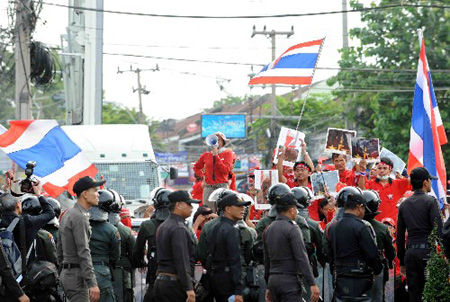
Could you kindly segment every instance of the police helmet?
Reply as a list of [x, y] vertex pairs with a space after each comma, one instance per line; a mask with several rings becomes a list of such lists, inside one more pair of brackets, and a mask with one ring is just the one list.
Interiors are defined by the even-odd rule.
[[282, 183], [278, 183], [278, 184], [273, 185], [269, 188], [268, 193], [268, 198], [269, 202], [271, 205], [275, 204], [276, 200], [281, 198], [286, 195], [286, 194], [291, 193], [291, 189], [286, 184]]
[[243, 193], [239, 193], [238, 195], [246, 202], [251, 202], [251, 205], [254, 205], [254, 201], [252, 197], [247, 194]]
[[381, 202], [381, 200], [378, 193], [376, 191], [372, 190], [364, 190], [363, 193], [364, 198], [366, 201], [367, 202], [367, 206], [366, 206], [371, 213], [369, 213], [373, 216], [375, 216], [381, 212], [378, 212], [379, 206]]
[[159, 188], [154, 189], [150, 195], [152, 201], [156, 210], [160, 208], [167, 207], [168, 207], [170, 202], [168, 196], [169, 195], [174, 191], [163, 187], [159, 187]]
[[344, 207], [347, 200], [352, 200], [360, 203], [364, 203], [364, 199], [361, 188], [347, 186], [340, 190], [337, 197], [337, 204], [339, 208], [340, 208]]
[[113, 212], [113, 209], [118, 210], [116, 209], [121, 208], [120, 201], [120, 197], [118, 193], [112, 190], [99, 190], [98, 192], [99, 196], [99, 200], [98, 207], [102, 210], [109, 213], [109, 212]]
[[232, 190], [223, 188], [219, 188], [219, 189], [214, 190], [211, 194], [208, 199], [208, 201], [213, 202], [218, 202], [225, 197], [231, 195], [238, 195], [238, 193]]
[[55, 217], [59, 217], [61, 213], [61, 207], [60, 202], [53, 198], [49, 198], [51, 197], [45, 199], [52, 205], [52, 206], [55, 213]]
[[22, 212], [25, 214], [34, 215], [38, 215], [41, 213], [42, 209], [42, 207], [39, 201], [38, 197], [34, 196], [28, 196], [22, 200]]
[[302, 188], [303, 188], [307, 191], [309, 199], [310, 199], [310, 202], [314, 197], [314, 195], [311, 189], [305, 186], [302, 186]]
[[297, 201], [303, 208], [307, 208], [311, 203], [311, 198], [307, 190], [303, 187], [295, 187], [291, 189], [291, 191]]

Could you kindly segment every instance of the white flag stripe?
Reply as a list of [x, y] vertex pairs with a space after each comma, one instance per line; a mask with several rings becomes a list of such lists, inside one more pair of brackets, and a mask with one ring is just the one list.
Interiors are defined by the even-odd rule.
[[423, 141], [420, 136], [416, 133], [412, 127], [411, 126], [410, 137], [410, 151], [419, 162], [423, 163]]
[[87, 158], [83, 152], [80, 152], [72, 158], [68, 160], [64, 163], [64, 166], [60, 169], [42, 178], [43, 183], [49, 182], [57, 186], [62, 187], [68, 184], [68, 180], [75, 175], [85, 170], [92, 165]]
[[320, 49], [320, 45], [315, 45], [311, 46], [305, 47], [295, 49], [288, 52], [283, 55], [282, 57], [292, 55], [304, 53], [311, 53], [318, 54]]
[[311, 77], [313, 73], [313, 69], [292, 68], [277, 68], [273, 69], [269, 69], [257, 75], [256, 77], [262, 76], [267, 77]]
[[29, 149], [39, 143], [51, 129], [58, 126], [58, 123], [56, 121], [40, 120], [36, 120], [28, 126], [28, 127], [24, 132], [17, 140], [16, 142], [11, 145], [2, 149], [6, 153], [11, 153], [25, 149]]

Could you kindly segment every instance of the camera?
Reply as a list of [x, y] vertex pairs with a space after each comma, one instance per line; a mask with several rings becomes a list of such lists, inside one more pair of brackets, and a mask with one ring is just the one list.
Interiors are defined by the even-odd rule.
[[33, 161], [29, 161], [26, 165], [25, 173], [26, 177], [26, 178], [20, 181], [20, 188], [21, 192], [26, 193], [33, 193], [33, 185], [35, 185], [39, 184], [39, 182], [36, 178], [32, 178], [33, 173], [34, 169], [36, 166], [36, 162]]

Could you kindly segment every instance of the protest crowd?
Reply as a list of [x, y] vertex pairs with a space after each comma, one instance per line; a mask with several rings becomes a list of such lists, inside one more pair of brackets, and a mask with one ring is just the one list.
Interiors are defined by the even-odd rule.
[[[149, 192], [152, 204], [137, 233], [131, 230], [131, 218], [121, 193], [108, 189], [108, 179], [98, 181], [89, 176], [79, 178], [71, 189], [77, 200], [74, 206], [62, 212], [60, 203], [44, 192], [40, 183], [21, 183], [20, 193], [12, 190], [13, 172], [8, 172], [10, 182], [1, 190], [0, 301], [136, 301], [134, 287], [137, 270], [145, 275], [147, 288], [142, 301], [237, 301], [421, 301], [426, 279], [427, 260], [431, 250], [436, 248], [429, 239], [434, 227], [445, 257], [450, 257], [450, 219], [444, 220], [444, 213], [449, 208], [448, 199], [441, 208], [436, 198], [428, 194], [436, 177], [423, 167], [414, 168], [408, 175], [405, 171], [395, 171], [392, 158], [379, 156], [368, 165], [369, 157], [364, 157], [350, 165], [341, 140], [326, 146], [333, 151], [330, 164], [313, 164], [304, 141], [299, 141], [300, 149], [278, 146], [275, 151], [273, 168], [269, 170], [256, 169], [248, 175], [248, 192], [237, 192], [233, 168], [236, 157], [225, 134], [218, 132], [206, 141], [210, 149], [201, 155], [194, 167], [197, 180], [191, 192], [160, 187]], [[289, 153], [298, 152], [289, 163]]]

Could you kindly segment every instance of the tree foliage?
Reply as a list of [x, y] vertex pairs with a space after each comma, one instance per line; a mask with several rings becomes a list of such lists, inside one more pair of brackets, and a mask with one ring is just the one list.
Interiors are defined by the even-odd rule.
[[[419, 43], [417, 29], [423, 28], [428, 62], [431, 72], [437, 101], [447, 134], [450, 138], [450, 80], [449, 76], [450, 66], [450, 56], [448, 47], [450, 40], [450, 9], [423, 7], [399, 7], [387, 9], [361, 12], [361, 18], [365, 23], [364, 27], [350, 29], [350, 37], [360, 40], [360, 46], [340, 50], [342, 54], [339, 64], [342, 69], [335, 77], [329, 80], [328, 85], [338, 82], [342, 89], [335, 91], [335, 96], [345, 102], [345, 108], [350, 119], [354, 124], [354, 129], [365, 131], [365, 136], [379, 137], [384, 146], [396, 153], [406, 161], [408, 155], [410, 130], [413, 99], [419, 53]], [[450, 147], [443, 146], [444, 158], [445, 162], [450, 162]], [[402, 1], [405, 3], [426, 5], [435, 3], [435, 1]], [[375, 6], [393, 5], [391, 0], [382, 0], [370, 5]], [[352, 0], [350, 4], [352, 8], [356, 9], [364, 7], [359, 1]]]
[[[102, 109], [102, 124], [137, 124], [139, 119], [138, 114], [135, 108], [131, 109], [116, 103], [110, 102], [104, 102]], [[145, 123], [148, 126], [153, 148], [157, 151], [163, 150], [164, 148], [162, 141], [155, 133], [160, 123], [151, 119], [144, 115]]]
[[[450, 264], [449, 260], [445, 258], [444, 253], [442, 249], [443, 245], [437, 233], [437, 226], [436, 223], [429, 237], [428, 241], [433, 248], [431, 249], [430, 258], [427, 263], [426, 272], [426, 280], [423, 295], [424, 302], [429, 302], [450, 301]], [[441, 249], [437, 251], [436, 243], [439, 243]]]
[[[307, 142], [316, 135], [326, 132], [328, 127], [344, 127], [343, 116], [343, 108], [341, 102], [333, 98], [331, 94], [327, 93], [314, 93], [308, 97], [304, 113], [299, 128], [299, 130], [305, 133]], [[252, 144], [256, 140], [258, 153], [267, 151], [266, 162], [266, 166], [270, 167], [272, 153], [272, 149], [275, 145], [280, 130], [282, 126], [295, 129], [298, 121], [297, 119], [276, 119], [276, 129], [271, 134], [271, 138], [268, 138], [267, 131], [270, 127], [271, 119], [267, 118], [257, 118], [249, 127], [248, 144]], [[299, 116], [303, 105], [304, 99], [292, 100], [292, 96], [285, 97], [277, 96], [277, 107], [280, 113], [285, 116]], [[262, 106], [266, 112], [270, 112], [270, 103]]]

